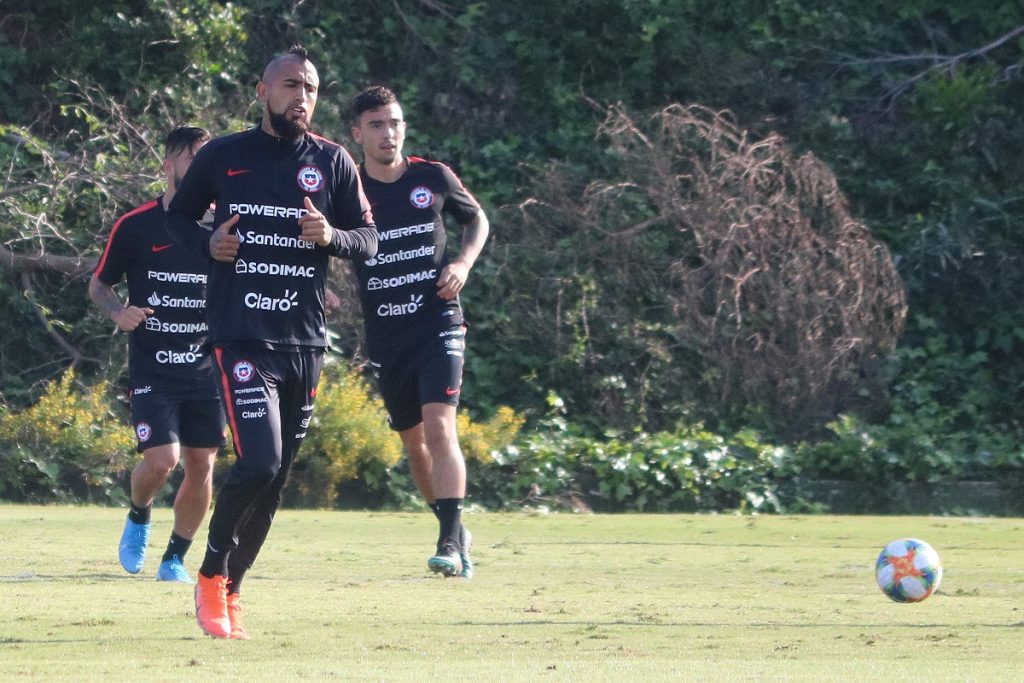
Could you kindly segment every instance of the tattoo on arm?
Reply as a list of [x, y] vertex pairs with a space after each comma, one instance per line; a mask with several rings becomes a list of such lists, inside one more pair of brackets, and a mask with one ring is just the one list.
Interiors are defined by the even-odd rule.
[[112, 316], [124, 308], [124, 304], [111, 287], [93, 278], [89, 284], [89, 293], [90, 297], [96, 306], [102, 310], [107, 316], [112, 318]]

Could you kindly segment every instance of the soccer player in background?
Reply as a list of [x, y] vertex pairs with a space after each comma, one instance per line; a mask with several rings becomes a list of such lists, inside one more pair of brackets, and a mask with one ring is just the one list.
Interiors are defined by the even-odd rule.
[[[167, 182], [164, 194], [128, 212], [116, 221], [96, 270], [89, 282], [89, 298], [125, 332], [129, 333], [129, 373], [131, 416], [142, 459], [132, 471], [130, 508], [119, 545], [119, 560], [124, 570], [135, 575], [143, 569], [151, 533], [151, 504], [181, 459], [185, 475], [174, 500], [174, 528], [157, 572], [157, 580], [193, 583], [183, 563], [193, 538], [211, 504], [213, 462], [219, 447], [225, 443], [225, 419], [218, 393], [216, 370], [205, 348], [206, 262], [175, 243], [165, 229], [165, 212], [196, 152], [211, 137], [204, 129], [184, 126], [167, 134], [162, 169]], [[123, 278], [127, 280], [128, 300], [125, 304], [113, 289]]]
[[[198, 573], [195, 597], [197, 623], [206, 634], [222, 638], [248, 638], [240, 619], [239, 594], [243, 578], [259, 553], [272, 523], [292, 463], [311, 420], [324, 352], [327, 348], [325, 312], [325, 284], [330, 256], [364, 260], [376, 253], [377, 235], [354, 161], [342, 147], [308, 132], [319, 89], [319, 76], [304, 47], [296, 46], [269, 62], [255, 91], [264, 108], [260, 126], [210, 141], [196, 157], [171, 204], [168, 219], [172, 234], [209, 258], [208, 321], [227, 417], [233, 433], [236, 459], [218, 493], [209, 528], [206, 555]], [[212, 236], [195, 223], [212, 201], [217, 205]]]
[[[460, 522], [466, 487], [466, 468], [456, 429], [456, 412], [460, 397], [467, 327], [458, 296], [489, 235], [489, 223], [480, 205], [446, 164], [402, 155], [406, 126], [402, 109], [394, 93], [383, 86], [371, 86], [354, 98], [352, 136], [364, 153], [359, 173], [372, 208], [379, 237], [377, 256], [355, 262], [360, 285], [368, 351], [393, 430], [399, 432], [415, 483], [439, 520], [439, 532], [435, 554], [428, 559], [428, 569], [446, 576], [472, 577], [471, 535]], [[444, 214], [450, 215], [462, 228], [461, 250], [453, 260], [447, 259]]]

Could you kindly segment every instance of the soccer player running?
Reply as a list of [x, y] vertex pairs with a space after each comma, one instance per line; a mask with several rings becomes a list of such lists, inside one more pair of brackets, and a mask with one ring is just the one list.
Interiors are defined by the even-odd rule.
[[[184, 126], [167, 134], [162, 168], [167, 182], [164, 194], [128, 212], [116, 221], [98, 266], [89, 283], [89, 298], [125, 332], [129, 332], [129, 372], [131, 415], [142, 459], [131, 472], [131, 505], [119, 545], [119, 561], [127, 573], [138, 574], [144, 567], [151, 529], [151, 505], [181, 458], [185, 475], [174, 500], [174, 528], [157, 572], [157, 580], [193, 583], [183, 563], [193, 538], [211, 504], [213, 462], [219, 447], [225, 443], [225, 420], [218, 393], [217, 375], [212, 359], [204, 348], [207, 330], [205, 319], [206, 262], [173, 242], [165, 227], [165, 212], [196, 152], [211, 137], [204, 129]], [[129, 298], [126, 305], [112, 288], [126, 278]]]
[[[263, 545], [279, 503], [289, 470], [309, 425], [326, 346], [325, 284], [330, 256], [358, 259], [373, 257], [378, 238], [354, 161], [342, 147], [308, 132], [318, 94], [319, 76], [305, 49], [297, 46], [269, 62], [255, 91], [264, 108], [261, 126], [210, 141], [197, 155], [172, 202], [168, 220], [173, 235], [210, 257], [208, 309], [211, 342], [220, 372], [221, 390], [237, 457], [219, 491], [210, 524], [205, 558], [198, 572], [195, 597], [197, 623], [206, 634], [222, 638], [248, 638], [240, 618], [239, 593], [243, 579]], [[201, 230], [195, 222], [213, 201], [216, 205], [213, 235]]]
[[[459, 296], [489, 234], [489, 223], [480, 205], [446, 164], [402, 155], [406, 126], [402, 109], [394, 93], [383, 86], [371, 86], [354, 98], [352, 136], [362, 149], [364, 159], [360, 169], [364, 190], [370, 201], [379, 236], [379, 250], [373, 258], [356, 261], [369, 356], [394, 430], [400, 435], [415, 483], [438, 518], [440, 529], [435, 554], [428, 559], [428, 569], [446, 576], [472, 577], [471, 535], [460, 522], [466, 487], [466, 468], [456, 429], [456, 413], [461, 389], [466, 329]], [[461, 250], [451, 262], [447, 259], [444, 214], [448, 214], [463, 228]]]

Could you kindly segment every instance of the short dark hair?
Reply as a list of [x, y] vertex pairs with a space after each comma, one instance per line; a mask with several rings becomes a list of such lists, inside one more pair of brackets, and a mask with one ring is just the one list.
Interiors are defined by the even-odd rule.
[[375, 85], [366, 88], [356, 96], [351, 107], [353, 120], [357, 123], [362, 113], [380, 108], [397, 102], [397, 98], [393, 91], [382, 85]]
[[211, 137], [209, 132], [202, 128], [187, 126], [174, 129], [166, 136], [164, 144], [164, 157], [168, 158], [186, 150], [191, 150], [196, 143], [208, 141]]

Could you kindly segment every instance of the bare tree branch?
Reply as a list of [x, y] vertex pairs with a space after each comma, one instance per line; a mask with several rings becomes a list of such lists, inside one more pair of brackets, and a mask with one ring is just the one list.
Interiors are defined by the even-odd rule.
[[[35, 314], [47, 331], [49, 335], [54, 341], [71, 359], [70, 367], [75, 368], [83, 359], [83, 354], [71, 345], [56, 331], [51, 323], [46, 317], [40, 307], [37, 305], [33, 307]], [[22, 270], [21, 279], [25, 294], [31, 299], [34, 288], [30, 272]]]
[[31, 183], [28, 184], [12, 187], [0, 191], [0, 200], [3, 200], [7, 198], [16, 196], [35, 189], [40, 189], [47, 186], [43, 183]]
[[18, 254], [0, 244], [0, 267], [17, 272], [23, 273], [35, 271], [46, 271], [57, 272], [72, 276], [79, 276], [94, 269], [98, 261], [97, 257], [64, 256], [38, 253], [34, 254]]
[[[796, 155], [778, 134], [758, 139], [734, 123], [731, 114], [696, 105], [672, 105], [644, 119], [634, 118], [621, 105], [608, 108], [600, 139], [618, 162], [614, 180], [591, 181], [580, 193], [556, 167], [540, 184], [541, 194], [521, 203], [531, 246], [559, 254], [570, 239], [573, 248], [553, 264], [565, 281], [540, 273], [559, 318], [538, 318], [538, 329], [559, 348], [565, 340], [600, 377], [616, 380], [605, 353], [591, 344], [594, 324], [607, 325], [625, 335], [644, 335], [633, 345], [639, 352], [621, 372], [638, 372], [647, 364], [662, 368], [683, 359], [671, 355], [679, 348], [696, 367], [689, 375], [704, 383], [700, 400], [726, 414], [740, 406], [758, 407], [797, 434], [822, 424], [849, 403], [876, 366], [879, 356], [893, 349], [905, 323], [907, 295], [887, 249], [873, 238], [865, 225], [852, 217], [833, 173], [811, 154]], [[610, 383], [593, 400], [601, 416], [613, 424], [624, 394]], [[637, 321], [643, 310], [672, 312], [674, 345], [657, 332], [661, 320]], [[629, 388], [635, 393], [654, 378], [633, 376]]]
[[[905, 55], [891, 54], [873, 58], [848, 60], [844, 65], [891, 65], [914, 64], [925, 62], [929, 65], [890, 87], [880, 98], [880, 102], [888, 102], [889, 107], [917, 83], [931, 74], [940, 71], [952, 73], [963, 62], [985, 56], [1016, 38], [1024, 34], [1024, 25], [1014, 28], [990, 42], [979, 47], [950, 55], [933, 52]], [[1022, 67], [1019, 62], [1004, 69], [1007, 74]]]

